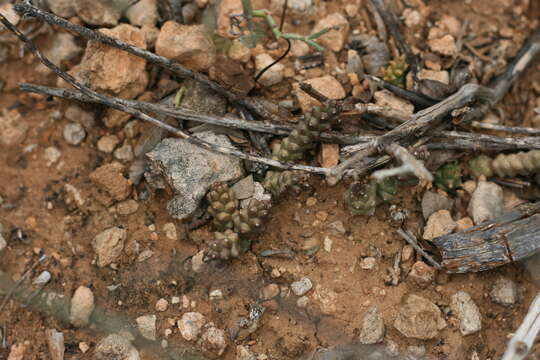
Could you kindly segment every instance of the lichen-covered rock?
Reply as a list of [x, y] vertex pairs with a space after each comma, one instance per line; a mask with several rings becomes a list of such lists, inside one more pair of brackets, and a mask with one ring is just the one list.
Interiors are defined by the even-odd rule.
[[[81, 63], [73, 68], [70, 73], [98, 91], [102, 91], [119, 97], [131, 99], [143, 93], [148, 83], [148, 75], [146, 71], [146, 60], [116, 48], [94, 41], [89, 41], [88, 43]], [[126, 42], [139, 48], [146, 49], [146, 44], [144, 33], [139, 29], [131, 25], [123, 24], [111, 29], [102, 29], [99, 31], [106, 35]]]
[[172, 21], [167, 21], [162, 27], [155, 46], [157, 54], [168, 58], [196, 71], [206, 71], [211, 67], [215, 60], [216, 49], [205, 29], [203, 25], [182, 25]]
[[[212, 184], [219, 182], [225, 182], [235, 180], [243, 176], [244, 172], [241, 161], [239, 159], [215, 153], [201, 148], [183, 139], [165, 139], [152, 150], [147, 155], [150, 167], [150, 173], [158, 177], [162, 177], [175, 193], [175, 197], [170, 201], [167, 207], [172, 217], [183, 219], [191, 215]], [[217, 135], [211, 132], [203, 132], [193, 135], [200, 139], [221, 146], [232, 147], [231, 143], [225, 135]]]

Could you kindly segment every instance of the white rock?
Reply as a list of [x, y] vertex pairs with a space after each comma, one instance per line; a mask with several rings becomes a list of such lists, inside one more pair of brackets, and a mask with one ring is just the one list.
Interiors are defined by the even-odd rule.
[[86, 133], [82, 125], [73, 122], [65, 125], [63, 131], [63, 136], [67, 143], [76, 146], [80, 144], [84, 140]]
[[360, 267], [365, 270], [370, 270], [376, 267], [376, 258], [374, 257], [367, 257], [361, 260]]
[[469, 294], [463, 291], [460, 291], [453, 295], [451, 299], [450, 308], [460, 321], [460, 331], [462, 335], [466, 336], [477, 332], [481, 330], [481, 315], [479, 309], [472, 299]]
[[120, 161], [125, 162], [129, 162], [133, 160], [134, 156], [133, 150], [131, 145], [126, 141], [121, 147], [117, 148], [114, 152], [114, 158]]
[[[278, 63], [273, 66], [269, 69], [258, 79], [260, 83], [265, 86], [271, 86], [277, 84], [283, 80], [284, 64]], [[257, 73], [261, 71], [270, 64], [274, 62], [274, 59], [267, 53], [256, 55], [255, 60], [255, 64]]]
[[147, 339], [152, 341], [156, 340], [156, 315], [144, 315], [136, 318], [136, 322], [139, 330], [142, 336]]
[[495, 282], [491, 291], [490, 292], [490, 296], [493, 302], [497, 303], [504, 306], [510, 306], [516, 304], [519, 300], [519, 290], [517, 284], [509, 278], [499, 277]]
[[175, 224], [171, 222], [170, 222], [163, 225], [163, 232], [164, 232], [166, 237], [170, 240], [178, 240], [177, 231]]
[[169, 304], [167, 300], [163, 298], [161, 298], [156, 302], [155, 307], [156, 311], [162, 312], [167, 310]]
[[310, 279], [308, 278], [303, 278], [300, 280], [292, 283], [291, 285], [291, 289], [295, 295], [300, 296], [302, 296], [306, 294], [311, 289], [313, 285]]
[[51, 360], [63, 360], [64, 358], [65, 347], [64, 342], [64, 337], [62, 332], [58, 332], [54, 329], [49, 329], [45, 331], [48, 347]]
[[206, 321], [203, 315], [197, 312], [189, 312], [183, 314], [180, 320], [178, 320], [177, 325], [180, 331], [183, 338], [189, 341], [195, 340], [199, 337], [202, 328]]
[[70, 321], [74, 326], [78, 327], [82, 327], [87, 325], [89, 321], [89, 318], [93, 311], [95, 306], [94, 301], [94, 297], [93, 293], [89, 288], [84, 286], [80, 286], [75, 292], [71, 301]]
[[472, 196], [467, 209], [468, 213], [472, 218], [476, 225], [493, 219], [503, 214], [504, 208], [504, 200], [502, 187], [492, 182], [480, 181], [477, 186]]
[[61, 153], [59, 149], [53, 146], [52, 146], [45, 148], [44, 154], [44, 158], [46, 162], [46, 165], [49, 167], [56, 163], [60, 158], [62, 154]]

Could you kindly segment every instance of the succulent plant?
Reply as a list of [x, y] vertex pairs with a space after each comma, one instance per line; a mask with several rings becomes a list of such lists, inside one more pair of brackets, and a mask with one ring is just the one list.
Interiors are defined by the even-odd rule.
[[215, 183], [211, 188], [210, 192], [207, 195], [207, 199], [209, 203], [208, 212], [213, 218], [212, 223], [215, 229], [219, 231], [223, 231], [227, 229], [232, 229], [234, 225], [233, 222], [233, 218], [237, 213], [238, 205], [238, 201], [235, 196], [233, 191], [224, 183]]
[[482, 175], [489, 177], [495, 175], [499, 177], [511, 177], [519, 175], [525, 176], [540, 173], [540, 150], [529, 150], [531, 151], [511, 154], [500, 154], [494, 159], [491, 158], [485, 155], [481, 155], [471, 160], [469, 166], [471, 173], [474, 177], [478, 177]]
[[235, 215], [233, 219], [234, 225], [234, 229], [237, 233], [242, 234], [247, 234], [255, 232], [260, 229], [263, 223], [265, 217], [268, 215], [269, 203], [252, 199], [251, 199], [246, 207], [239, 210]]
[[397, 57], [390, 61], [389, 65], [383, 70], [383, 79], [388, 82], [394, 85], [404, 88], [405, 86], [406, 73], [409, 66], [405, 60], [405, 56], [402, 55]]
[[344, 194], [344, 200], [350, 213], [353, 215], [366, 215], [371, 216], [374, 214], [377, 203], [377, 187], [375, 182], [372, 181], [363, 186], [359, 183], [353, 183]]
[[381, 201], [386, 202], [392, 200], [398, 191], [398, 180], [394, 177], [388, 177], [375, 182], [376, 188], [377, 199]]
[[462, 182], [461, 175], [461, 168], [460, 164], [456, 163], [447, 163], [439, 168], [435, 173], [435, 177], [434, 182], [435, 186], [447, 192], [452, 192], [460, 186]]
[[271, 193], [274, 198], [276, 198], [284, 192], [288, 188], [296, 184], [304, 178], [304, 174], [298, 171], [268, 171], [262, 184], [265, 189]]
[[239, 256], [241, 252], [241, 242], [239, 234], [229, 229], [222, 232], [214, 231], [214, 240], [210, 243], [209, 248], [206, 253], [206, 259], [220, 259], [227, 260], [233, 257], [234, 258]]

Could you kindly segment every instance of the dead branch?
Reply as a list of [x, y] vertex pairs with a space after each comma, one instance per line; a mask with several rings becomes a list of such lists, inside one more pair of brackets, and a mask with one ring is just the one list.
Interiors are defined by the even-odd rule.
[[532, 347], [537, 336], [540, 331], [540, 292], [532, 302], [526, 315], [522, 323], [510, 341], [506, 350], [501, 360], [524, 360], [527, 356]]
[[426, 180], [430, 182], [433, 181], [433, 175], [427, 170], [422, 162], [417, 159], [404, 148], [401, 146], [396, 144], [392, 144], [387, 147], [386, 151], [399, 160], [402, 164], [401, 166], [389, 169], [385, 169], [377, 171], [372, 174], [372, 177], [378, 180], [388, 177], [411, 173], [420, 179]]
[[475, 128], [484, 129], [488, 130], [501, 131], [509, 133], [521, 134], [538, 135], [540, 134], [540, 129], [536, 128], [522, 127], [512, 127], [494, 124], [478, 122], [479, 121], [474, 121], [470, 124]]
[[433, 266], [437, 269], [442, 269], [442, 266], [428, 254], [419, 246], [416, 238], [411, 233], [400, 228], [396, 232], [405, 240], [417, 251]]
[[122, 50], [145, 59], [151, 63], [162, 67], [168, 70], [182, 78], [192, 79], [200, 82], [206, 85], [211, 89], [226, 97], [229, 101], [243, 105], [248, 109], [262, 118], [266, 118], [276, 120], [280, 120], [277, 116], [267, 110], [264, 106], [253, 99], [237, 95], [211, 80], [207, 76], [189, 69], [164, 57], [158, 55], [146, 50], [139, 48], [117, 39], [112, 38], [104, 34], [70, 22], [62, 18], [34, 6], [28, 0], [24, 0], [15, 4], [14, 10], [22, 16], [33, 17], [41, 20], [53, 25], [57, 25], [84, 37]]
[[234, 148], [226, 147], [213, 144], [192, 136], [182, 131], [129, 106], [123, 99], [113, 100], [106, 96], [99, 94], [81, 83], [72, 76], [62, 70], [54, 64], [39, 51], [33, 42], [29, 39], [0, 13], [0, 22], [7, 28], [19, 37], [20, 40], [24, 42], [27, 48], [47, 67], [86, 96], [90, 98], [93, 102], [102, 104], [118, 110], [123, 111], [139, 119], [149, 122], [178, 136], [195, 145], [210, 151], [240, 158], [246, 160], [262, 163], [278, 168], [296, 170], [302, 170], [308, 172], [328, 175], [329, 169], [285, 163], [270, 159], [244, 153]]
[[494, 220], [475, 226], [464, 231], [435, 238], [433, 242], [440, 250], [443, 260], [442, 264], [449, 273], [460, 273], [484, 271], [509, 263], [521, 260], [540, 252], [540, 202], [530, 204], [524, 204]]

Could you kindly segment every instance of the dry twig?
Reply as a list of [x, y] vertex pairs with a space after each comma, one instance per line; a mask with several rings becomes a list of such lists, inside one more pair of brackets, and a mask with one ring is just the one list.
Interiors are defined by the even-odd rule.
[[540, 292], [535, 298], [531, 304], [529, 310], [522, 323], [510, 341], [506, 350], [501, 360], [524, 360], [531, 349], [537, 336], [540, 331]]

